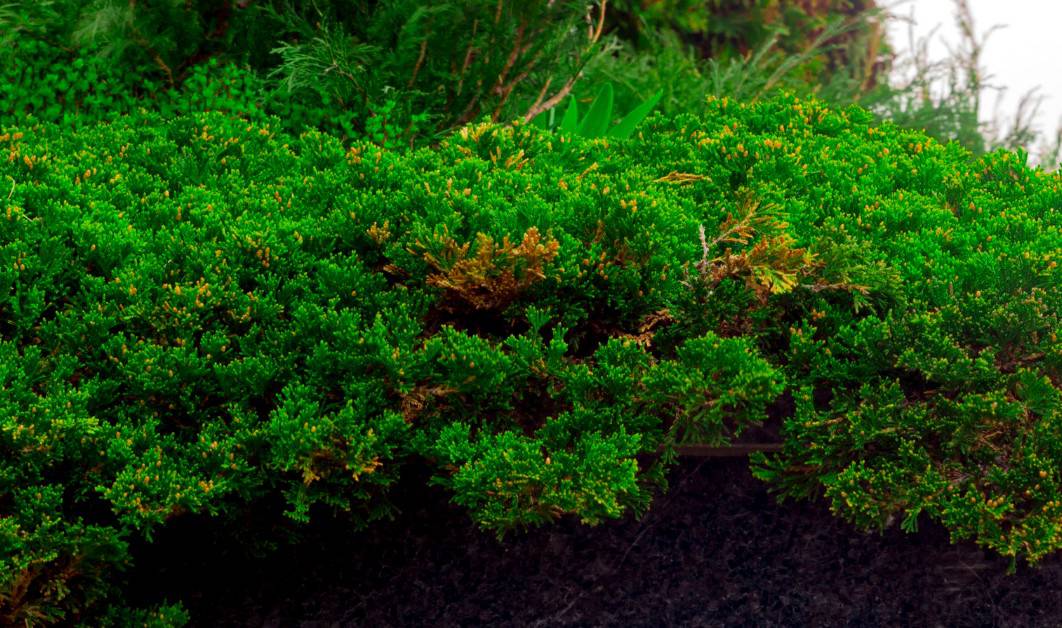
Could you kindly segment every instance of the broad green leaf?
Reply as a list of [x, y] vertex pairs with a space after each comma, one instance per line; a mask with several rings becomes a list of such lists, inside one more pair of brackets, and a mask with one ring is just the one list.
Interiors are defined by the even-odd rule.
[[630, 112], [624, 118], [620, 123], [609, 131], [608, 136], [623, 139], [630, 137], [639, 124], [651, 113], [662, 97], [663, 90], [661, 89]]
[[578, 108], [577, 101], [573, 95], [570, 99], [569, 104], [562, 119], [559, 129], [561, 132], [572, 133], [576, 132], [578, 128]]
[[591, 104], [590, 108], [580, 125], [578, 131], [580, 136], [593, 138], [605, 135], [611, 122], [613, 103], [613, 88], [609, 82], [602, 86], [597, 96]]

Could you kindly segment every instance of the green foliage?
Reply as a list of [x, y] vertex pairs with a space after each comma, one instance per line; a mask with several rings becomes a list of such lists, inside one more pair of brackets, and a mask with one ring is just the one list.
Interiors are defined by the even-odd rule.
[[434, 478], [478, 523], [498, 533], [569, 516], [591, 523], [646, 509], [681, 443], [725, 444], [773, 411], [784, 421], [785, 449], [756, 459], [756, 472], [788, 496], [825, 494], [839, 515], [864, 527], [915, 526], [922, 515], [1003, 554], [1034, 561], [1062, 546], [1062, 343], [1059, 339], [1062, 177], [1026, 167], [1024, 154], [999, 151], [982, 157], [876, 120], [870, 113], [787, 96], [747, 105], [712, 99], [705, 116], [653, 117], [628, 139], [557, 134], [526, 125], [467, 125], [434, 149], [395, 151], [314, 131], [292, 136], [275, 119], [245, 120], [221, 113], [161, 117], [140, 113], [78, 128], [36, 123], [0, 130], [0, 481], [0, 618], [17, 623], [181, 621], [180, 607], [123, 611], [121, 571], [131, 558], [127, 544], [189, 515], [236, 527], [253, 508], [264, 530], [295, 530], [315, 516], [341, 517], [354, 529], [391, 514], [387, 494], [411, 459], [432, 464]]
[[116, 72], [104, 59], [92, 56], [72, 57], [64, 51], [46, 43], [27, 38], [16, 42], [5, 52], [0, 52], [0, 101], [3, 105], [0, 115], [0, 126], [11, 126], [18, 124], [28, 115], [43, 121], [71, 124], [85, 119], [95, 122], [106, 118], [113, 113], [131, 111], [136, 105], [136, 82]]
[[742, 101], [749, 101], [761, 98], [781, 88], [809, 92], [830, 91], [831, 100], [845, 99], [858, 100], [862, 87], [846, 81], [840, 89], [829, 81], [843, 81], [846, 77], [839, 72], [823, 76], [818, 70], [821, 66], [823, 56], [832, 49], [831, 41], [849, 32], [863, 23], [838, 17], [826, 23], [818, 34], [808, 42], [806, 48], [787, 54], [778, 49], [778, 42], [784, 30], [776, 30], [757, 47], [742, 57], [712, 58], [707, 60], [705, 73], [709, 95], [719, 98], [726, 96]]
[[[921, 128], [937, 139], [954, 139], [978, 155], [998, 148], [1017, 149], [1023, 147], [1030, 149], [1039, 136], [1035, 128], [1035, 118], [1043, 97], [1037, 95], [1035, 89], [1023, 94], [1018, 101], [1016, 110], [1009, 120], [1000, 118], [998, 109], [991, 116], [984, 106], [986, 98], [991, 92], [1004, 90], [991, 84], [982, 60], [990, 35], [1001, 25], [995, 25], [982, 32], [978, 31], [968, 0], [955, 0], [955, 19], [959, 40], [957, 46], [948, 45], [949, 55], [943, 59], [931, 62], [929, 55], [931, 36], [915, 40], [912, 24], [909, 36], [910, 55], [894, 62], [893, 75], [896, 85], [868, 104], [881, 115], [909, 128]], [[1047, 141], [1040, 152], [1039, 163], [1051, 168], [1057, 164], [1059, 142]], [[1055, 132], [1062, 133], [1062, 126]]]
[[19, 42], [14, 51], [15, 62], [3, 65], [0, 71], [0, 100], [6, 104], [0, 111], [0, 127], [26, 125], [28, 121], [61, 123], [65, 126], [92, 125], [117, 115], [137, 112], [143, 108], [154, 110], [166, 117], [214, 111], [260, 124], [279, 119], [278, 126], [295, 134], [307, 128], [318, 128], [346, 138], [367, 137], [380, 145], [392, 148], [408, 146], [409, 140], [429, 129], [428, 113], [411, 114], [398, 108], [394, 99], [369, 107], [367, 119], [362, 121], [348, 111], [337, 113], [328, 97], [297, 97], [275, 88], [266, 79], [249, 68], [220, 63], [213, 58], [190, 69], [181, 87], [169, 88], [148, 78], [133, 80], [104, 57], [91, 54], [73, 55], [44, 42], [29, 39]]
[[[166, 113], [223, 109], [254, 120], [259, 113], [281, 117], [285, 127], [296, 133], [309, 126], [351, 138], [367, 136], [390, 148], [438, 139], [439, 134], [481, 117], [499, 120], [536, 116], [544, 104], [564, 97], [588, 60], [598, 55], [604, 7], [571, 0], [543, 3], [460, 0], [429, 4], [412, 0], [294, 3], [282, 0], [260, 2], [157, 0], [138, 2], [99, 0], [87, 3], [58, 0], [38, 6], [23, 1], [0, 10], [0, 26], [22, 35], [10, 49], [0, 51], [8, 86], [0, 123], [9, 123], [32, 111], [40, 120], [97, 122], [116, 112], [131, 112], [142, 106]], [[219, 96], [214, 81], [240, 84], [240, 91]], [[597, 22], [596, 28], [583, 29], [583, 20]]]
[[[0, 125], [22, 124], [30, 112], [37, 120], [87, 124], [144, 107], [171, 114], [217, 109], [260, 123], [274, 115], [294, 134], [310, 126], [349, 139], [367, 137], [388, 148], [433, 144], [462, 124], [479, 118], [541, 120], [549, 129], [558, 125], [559, 104], [570, 93], [588, 105], [608, 84], [614, 91], [614, 110], [634, 110], [650, 94], [662, 93], [655, 108], [666, 115], [702, 112], [706, 95], [752, 100], [783, 90], [823, 99], [835, 105], [859, 104], [905, 127], [924, 129], [936, 139], [956, 139], [977, 154], [998, 147], [1029, 147], [1037, 138], [1031, 125], [1040, 99], [1029, 92], [1011, 123], [984, 123], [983, 98], [988, 90], [979, 61], [987, 35], [978, 36], [967, 3], [957, 2], [962, 45], [944, 62], [929, 64], [921, 41], [910, 59], [894, 59], [883, 36], [886, 14], [871, 0], [833, 0], [811, 3], [793, 0], [694, 0], [532, 3], [456, 0], [426, 4], [417, 0], [294, 3], [287, 0], [226, 1], [16, 0], [0, 6]], [[1053, 143], [1043, 143], [1040, 162], [1054, 165]]]
[[[758, 422], [762, 411], [782, 390], [780, 374], [757, 355], [744, 339], [721, 339], [711, 333], [678, 346], [674, 359], [655, 360], [637, 338], [613, 338], [595, 350], [592, 361], [574, 361], [559, 329], [547, 345], [537, 333], [509, 338], [505, 344], [512, 358], [483, 363], [492, 358], [487, 344], [480, 342], [479, 360], [470, 359], [468, 372], [485, 370], [492, 378], [483, 384], [491, 392], [503, 391], [502, 397], [547, 404], [559, 412], [542, 422], [526, 415], [532, 408], [508, 407], [518, 424], [500, 433], [485, 432], [482, 424], [474, 438], [469, 424], [460, 420], [441, 429], [434, 451], [454, 474], [437, 481], [455, 491], [455, 501], [469, 508], [476, 521], [501, 535], [516, 526], [546, 523], [566, 513], [576, 513], [583, 522], [592, 524], [621, 515], [627, 506], [641, 512], [649, 503], [648, 485], [653, 481], [638, 464], [636, 455], [655, 455], [679, 442], [723, 443], [746, 426]], [[539, 400], [528, 395], [544, 388], [547, 398]], [[529, 307], [528, 318], [542, 315]]]
[[[584, 117], [579, 121], [578, 102], [574, 97], [570, 98], [557, 130], [566, 133], [573, 133], [589, 138], [606, 136], [621, 139], [629, 138], [640, 124], [647, 118], [659, 101], [663, 92], [659, 91], [640, 103], [613, 127], [613, 90], [610, 83], [606, 83], [601, 89]], [[550, 119], [555, 118], [555, 111], [551, 109], [548, 114], [535, 119], [541, 128], [550, 128]]]
[[875, 1], [833, 0], [812, 3], [789, 0], [669, 0], [651, 3], [621, 0], [611, 4], [610, 25], [618, 37], [616, 54], [594, 60], [589, 69], [587, 83], [609, 80], [635, 89], [633, 93], [647, 93], [663, 87], [667, 94], [662, 109], [667, 113], [698, 113], [706, 95], [750, 100], [781, 89], [809, 95], [814, 93], [836, 104], [850, 104], [875, 91], [888, 50], [883, 38], [883, 19]]
[[589, 109], [578, 127], [577, 131], [581, 136], [591, 138], [603, 136], [610, 125], [613, 103], [613, 91], [611, 85], [606, 84], [591, 104]]
[[[783, 54], [793, 54], [805, 49], [808, 42], [816, 38], [835, 15], [851, 16], [875, 10], [876, 2], [866, 0], [829, 0], [810, 3], [797, 0], [664, 0], [656, 2], [645, 2], [641, 0], [613, 0], [610, 22], [628, 38], [640, 45], [651, 44], [652, 33], [666, 30], [678, 33], [688, 42], [695, 44], [702, 58], [726, 59], [744, 55], [781, 33], [781, 50]], [[846, 38], [845, 44], [854, 44], [860, 39], [854, 36]]]
[[[395, 0], [380, 3], [361, 2], [353, 13], [342, 3], [297, 15], [287, 10], [283, 21], [293, 25], [297, 38], [280, 41], [274, 51], [282, 61], [270, 72], [289, 92], [314, 94], [365, 120], [381, 115], [380, 108], [392, 102], [387, 115], [396, 129], [387, 135], [408, 145], [431, 120], [431, 130], [447, 131], [485, 115], [494, 121], [533, 115], [531, 109], [561, 93], [564, 85], [574, 80], [585, 63], [597, 54], [600, 28], [583, 29], [583, 20], [599, 20], [605, 8], [570, 0], [555, 2], [498, 2], [494, 0], [460, 0], [429, 4], [408, 0]], [[397, 101], [403, 104], [401, 111], [392, 108]]]
[[57, 27], [72, 24], [77, 18], [79, 7], [77, 3], [60, 0], [13, 0], [0, 5], [0, 47], [6, 48], [26, 39], [47, 40], [56, 33]]
[[663, 90], [659, 90], [644, 101], [639, 104], [624, 117], [615, 127], [608, 131], [608, 136], [620, 139], [625, 139], [630, 137], [641, 123], [647, 118], [656, 106], [663, 94]]
[[985, 109], [985, 102], [991, 93], [1003, 89], [991, 85], [981, 61], [989, 38], [998, 25], [979, 33], [968, 1], [954, 0], [954, 12], [960, 40], [943, 59], [930, 61], [929, 53], [932, 36], [916, 41], [912, 30], [907, 54], [897, 56], [884, 36], [886, 21], [900, 21], [887, 6], [868, 0], [829, 0], [811, 3], [788, 0], [668, 0], [650, 3], [621, 0], [610, 4], [610, 32], [616, 34], [608, 53], [592, 60], [575, 92], [583, 99], [605, 81], [615, 85], [617, 102], [624, 104], [661, 88], [665, 93], [659, 108], [664, 114], [701, 113], [705, 96], [728, 97], [743, 101], [758, 99], [782, 90], [822, 99], [836, 106], [858, 104], [903, 127], [922, 130], [939, 141], [955, 140], [978, 155], [1002, 147], [1031, 149], [1039, 139], [1038, 162], [1052, 168], [1058, 161], [1054, 137], [1040, 137], [1034, 127], [1035, 116], [1043, 98], [1033, 90], [1022, 95], [1016, 112], [1005, 119]]

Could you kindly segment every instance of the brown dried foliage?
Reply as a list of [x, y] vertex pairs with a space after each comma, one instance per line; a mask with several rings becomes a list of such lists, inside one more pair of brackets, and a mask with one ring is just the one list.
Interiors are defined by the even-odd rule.
[[[817, 267], [814, 255], [802, 248], [795, 248], [793, 239], [783, 231], [788, 225], [761, 210], [759, 202], [747, 197], [740, 202], [738, 216], [730, 214], [720, 227], [720, 234], [712, 240], [708, 240], [704, 227], [699, 230], [702, 249], [702, 259], [695, 265], [702, 280], [714, 286], [727, 278], [743, 278], [747, 286], [755, 293], [759, 300], [765, 302], [770, 295], [788, 292], [798, 285], [799, 277], [810, 273]], [[713, 250], [719, 245], [726, 243], [746, 245], [759, 233], [765, 231], [783, 232], [778, 235], [763, 235], [748, 249], [736, 252], [728, 246], [720, 255], [712, 255]]]
[[413, 422], [433, 400], [442, 399], [458, 391], [454, 388], [443, 386], [418, 385], [416, 388], [401, 397], [400, 405], [402, 414], [407, 423]]
[[665, 308], [650, 314], [642, 320], [638, 328], [638, 333], [625, 334], [621, 334], [621, 337], [629, 339], [646, 348], [650, 347], [658, 327], [669, 325], [674, 321], [670, 314], [669, 310]]
[[543, 240], [537, 228], [532, 226], [525, 233], [519, 245], [514, 245], [506, 235], [499, 245], [488, 235], [481, 233], [477, 236], [474, 253], [470, 242], [460, 244], [446, 233], [438, 236], [432, 247], [417, 243], [426, 262], [437, 271], [428, 277], [427, 282], [446, 291], [445, 309], [495, 310], [505, 307], [530, 286], [545, 278], [546, 265], [556, 257], [560, 244], [553, 238]]
[[0, 625], [20, 625], [29, 626], [53, 623], [58, 618], [47, 606], [55, 603], [65, 595], [70, 582], [80, 575], [81, 557], [62, 557], [50, 565], [37, 564], [22, 570], [0, 592]]

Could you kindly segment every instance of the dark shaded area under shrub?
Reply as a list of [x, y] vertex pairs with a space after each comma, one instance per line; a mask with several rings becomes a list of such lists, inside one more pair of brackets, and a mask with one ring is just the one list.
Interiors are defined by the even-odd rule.
[[394, 522], [381, 522], [362, 534], [318, 525], [313, 542], [287, 548], [269, 560], [236, 561], [186, 529], [171, 532], [185, 537], [185, 543], [158, 543], [156, 547], [181, 547], [181, 556], [166, 556], [170, 569], [158, 572], [153, 560], [137, 559], [141, 572], [132, 575], [147, 603], [157, 602], [159, 593], [185, 601], [197, 626], [286, 626], [649, 625], [1010, 626], [1055, 625], [1062, 621], [1062, 560], [1054, 555], [1033, 569], [1019, 562], [1016, 576], [1006, 576], [1007, 560], [966, 543], [950, 546], [944, 528], [924, 520], [917, 534], [905, 534], [895, 526], [881, 535], [863, 534], [829, 514], [825, 502], [776, 502], [765, 485], [751, 477], [743, 460], [686, 460], [673, 470], [673, 487], [641, 521], [631, 518], [591, 528], [572, 521], [510, 537], [503, 544], [473, 526], [465, 512], [447, 503], [444, 491], [427, 488], [411, 474], [394, 494], [403, 512]]

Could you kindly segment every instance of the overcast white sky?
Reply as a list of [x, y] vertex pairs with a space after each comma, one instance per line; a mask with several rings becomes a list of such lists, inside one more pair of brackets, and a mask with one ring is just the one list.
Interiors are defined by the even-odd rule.
[[[982, 63], [992, 77], [989, 82], [1007, 88], [1001, 104], [1001, 113], [1012, 115], [1019, 97], [1029, 89], [1039, 86], [1044, 97], [1037, 120], [1037, 128], [1044, 133], [1053, 133], [1062, 121], [1062, 0], [969, 0], [978, 33], [983, 33], [993, 25], [1006, 25], [991, 34], [984, 48]], [[930, 50], [930, 59], [935, 60], [947, 56], [946, 40], [954, 47], [960, 42], [956, 25], [954, 0], [895, 0], [884, 3], [894, 14], [914, 17], [916, 37], [928, 35], [934, 27], [939, 27]], [[899, 53], [906, 51], [908, 44], [907, 24], [892, 21], [890, 25], [890, 40]], [[991, 116], [997, 97], [993, 92], [985, 98], [985, 113]]]

